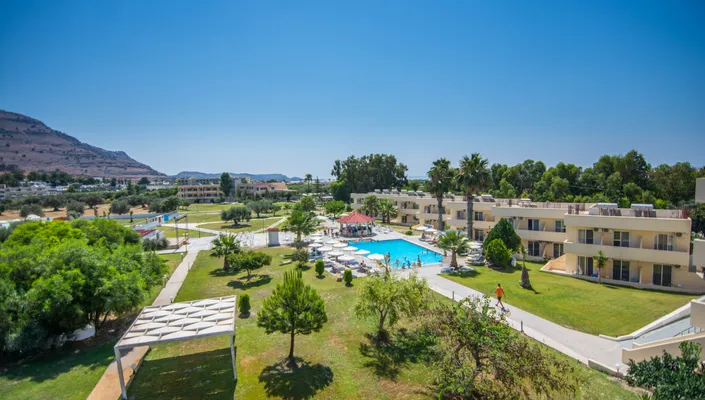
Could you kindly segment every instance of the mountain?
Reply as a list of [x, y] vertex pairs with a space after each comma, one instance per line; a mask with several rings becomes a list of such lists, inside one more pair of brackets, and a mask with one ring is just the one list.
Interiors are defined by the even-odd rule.
[[20, 114], [0, 110], [0, 163], [7, 167], [14, 164], [20, 169], [26, 171], [51, 171], [58, 169], [74, 175], [105, 177], [156, 177], [165, 175], [144, 164], [136, 161], [121, 151], [110, 151], [83, 143], [71, 136], [48, 127], [40, 121]]
[[[299, 181], [304, 179], [297, 177], [289, 177], [285, 175], [276, 173], [274, 174], [261, 174], [239, 173], [228, 173], [233, 177], [241, 178], [242, 177], [247, 177], [253, 180], [260, 181], [276, 180], [279, 181]], [[192, 177], [201, 179], [212, 178], [219, 178], [222, 173], [206, 173], [195, 171], [183, 171], [169, 177], [174, 178], [188, 178]]]

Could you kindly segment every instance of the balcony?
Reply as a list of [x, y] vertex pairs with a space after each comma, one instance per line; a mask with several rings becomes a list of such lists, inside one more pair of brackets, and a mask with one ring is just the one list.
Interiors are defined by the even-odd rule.
[[551, 242], [560, 243], [564, 242], [566, 238], [566, 234], [563, 232], [540, 231], [532, 230], [516, 229], [517, 233], [521, 239], [532, 241], [546, 241]]
[[679, 232], [689, 234], [691, 221], [683, 218], [657, 218], [626, 216], [610, 216], [579, 214], [567, 214], [565, 217], [565, 225], [570, 226], [594, 228], [604, 228], [618, 230], [642, 231], [661, 232]]
[[547, 208], [508, 206], [496, 206], [492, 208], [492, 215], [499, 217], [503, 217], [507, 218], [514, 217], [532, 218], [539, 219], [563, 219], [565, 215], [568, 211], [567, 208], [553, 208], [545, 207]]
[[697, 266], [705, 267], [705, 240], [699, 239], [693, 240], [693, 264]]
[[591, 257], [597, 255], [601, 249], [607, 258], [614, 259], [637, 261], [658, 264], [678, 265], [685, 266], [689, 265], [690, 257], [688, 251], [673, 251], [646, 249], [638, 247], [621, 247], [602, 244], [588, 244], [565, 241], [564, 249], [565, 253], [572, 253]]

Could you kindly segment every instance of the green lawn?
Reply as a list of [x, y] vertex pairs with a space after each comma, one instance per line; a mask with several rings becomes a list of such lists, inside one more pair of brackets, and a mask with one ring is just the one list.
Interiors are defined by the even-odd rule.
[[455, 274], [443, 274], [447, 278], [494, 297], [496, 283], [501, 283], [505, 291], [505, 301], [509, 304], [572, 329], [592, 334], [603, 334], [611, 336], [626, 335], [685, 304], [696, 296], [689, 295], [637, 289], [614, 285], [593, 283], [579, 279], [539, 271], [544, 264], [526, 262], [534, 291], [523, 289], [519, 286], [521, 268], [510, 271], [498, 271], [484, 267], [477, 268], [474, 272]]
[[228, 232], [233, 233], [246, 232], [250, 232], [266, 228], [280, 220], [282, 218], [276, 217], [278, 218], [256, 219], [251, 219], [248, 223], [244, 223], [234, 229], [231, 222], [223, 223], [225, 222], [212, 223], [198, 226], [201, 228]]
[[219, 212], [223, 210], [234, 206], [243, 205], [240, 203], [226, 204], [206, 203], [200, 204], [192, 204], [185, 210], [179, 211], [182, 212], [194, 213], [203, 212], [212, 212], [216, 211]]
[[[168, 226], [164, 225], [157, 228], [164, 233], [166, 238], [176, 238], [176, 232], [175, 228]], [[205, 232], [201, 232], [194, 230], [188, 230], [189, 237], [193, 238], [206, 237], [211, 237], [215, 235], [210, 233]], [[179, 229], [179, 237], [183, 238], [186, 231], [185, 229]]]
[[[134, 316], [107, 325], [104, 334], [97, 338], [90, 339], [84, 343], [69, 343], [60, 349], [47, 352], [31, 360], [10, 364], [0, 364], [0, 399], [6, 400], [15, 399], [19, 400], [31, 399], [35, 400], [66, 399], [84, 400], [90, 393], [114, 357], [113, 346], [123, 331], [119, 328], [126, 329]], [[181, 254], [159, 255], [169, 264], [169, 275], [177, 267], [181, 260]], [[151, 304], [162, 289], [161, 285], [154, 287], [144, 302], [145, 305]], [[106, 332], [114, 328], [118, 328], [114, 333]]]
[[[432, 398], [428, 366], [407, 360], [403, 365], [385, 363], [379, 358], [363, 355], [361, 345], [367, 342], [363, 334], [373, 331], [373, 321], [359, 320], [353, 313], [357, 288], [345, 286], [328, 275], [321, 279], [315, 277], [313, 268], [304, 272], [304, 281], [314, 286], [326, 302], [328, 322], [320, 333], [297, 337], [295, 354], [307, 363], [292, 374], [277, 371], [273, 368], [287, 354], [289, 341], [286, 335], [278, 334], [266, 335], [263, 329], [256, 326], [256, 314], [262, 301], [282, 279], [283, 272], [295, 267], [279, 265], [292, 250], [279, 248], [262, 249], [274, 257], [272, 265], [259, 270], [249, 284], [245, 279], [245, 273], [235, 275], [223, 274], [222, 261], [202, 252], [195, 262], [175, 301], [185, 301], [204, 298], [246, 293], [251, 296], [253, 314], [248, 318], [238, 318], [236, 322], [236, 334], [238, 381], [236, 386], [233, 381], [227, 337], [218, 337], [166, 344], [152, 347], [129, 390], [129, 395], [136, 398], [165, 399], [179, 398], [244, 399], [280, 398], [293, 399], [361, 399]], [[580, 399], [635, 399], [633, 395], [606, 376], [575, 362], [571, 362], [584, 381]]]

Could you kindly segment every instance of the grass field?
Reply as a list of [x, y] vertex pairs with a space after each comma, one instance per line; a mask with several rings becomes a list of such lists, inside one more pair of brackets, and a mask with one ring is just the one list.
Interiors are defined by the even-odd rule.
[[[179, 229], [179, 237], [183, 238], [187, 231], [190, 238], [209, 237], [216, 236], [213, 234], [205, 232], [201, 232], [194, 230], [189, 229], [188, 231], [184, 229]], [[166, 238], [176, 238], [176, 232], [175, 228], [168, 226], [164, 225], [156, 228], [164, 233]]]
[[592, 334], [601, 334], [616, 336], [628, 334], [685, 304], [695, 297], [691, 295], [642, 290], [614, 285], [594, 283], [570, 277], [565, 277], [539, 271], [543, 264], [527, 262], [526, 264], [534, 291], [523, 289], [519, 286], [521, 271], [520, 267], [509, 271], [498, 271], [483, 267], [476, 268], [476, 271], [458, 274], [443, 274], [447, 278], [492, 296], [498, 282], [505, 290], [505, 301], [509, 304], [572, 329]]
[[[138, 398], [161, 399], [186, 398], [234, 399], [261, 399], [269, 397], [291, 399], [398, 399], [433, 398], [427, 365], [410, 360], [407, 351], [400, 361], [392, 362], [383, 357], [374, 356], [364, 350], [367, 343], [364, 334], [373, 330], [373, 321], [357, 319], [353, 311], [358, 287], [346, 287], [328, 275], [319, 280], [311, 268], [304, 272], [304, 280], [318, 291], [326, 303], [328, 322], [321, 332], [296, 338], [295, 355], [305, 364], [294, 372], [278, 371], [278, 364], [288, 352], [288, 336], [281, 334], [266, 335], [263, 329], [256, 326], [256, 314], [262, 301], [282, 279], [283, 273], [295, 267], [279, 265], [292, 250], [277, 248], [262, 249], [273, 256], [272, 265], [256, 271], [251, 282], [245, 280], [246, 273], [234, 275], [222, 273], [222, 260], [211, 257], [205, 252], [200, 253], [175, 301], [183, 301], [229, 295], [247, 293], [251, 296], [252, 314], [249, 318], [238, 318], [236, 322], [236, 336], [238, 379], [237, 387], [233, 381], [228, 341], [226, 336], [171, 343], [152, 347], [129, 390], [129, 395]], [[635, 399], [634, 395], [602, 374], [571, 360], [577, 374], [584, 380], [579, 399]]]
[[[0, 399], [7, 400], [51, 400], [56, 399], [83, 400], [87, 397], [114, 357], [113, 347], [122, 329], [126, 329], [135, 315], [109, 324], [104, 330], [106, 335], [91, 339], [85, 343], [69, 343], [60, 349], [47, 352], [31, 360], [7, 365], [0, 364]], [[181, 254], [169, 254], [159, 256], [168, 262], [171, 274], [181, 260]], [[144, 305], [151, 304], [162, 289], [161, 285], [156, 285], [145, 300]], [[117, 329], [112, 334], [106, 331]]]
[[222, 222], [199, 225], [200, 228], [209, 229], [228, 232], [233, 233], [246, 232], [250, 232], [266, 228], [280, 220], [282, 218], [270, 218], [266, 219], [251, 219], [247, 225], [241, 226], [234, 228], [231, 222], [225, 223]]

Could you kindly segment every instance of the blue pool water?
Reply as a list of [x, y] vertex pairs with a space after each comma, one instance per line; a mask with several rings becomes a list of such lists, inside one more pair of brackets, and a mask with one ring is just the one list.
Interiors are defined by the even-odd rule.
[[436, 264], [440, 263], [443, 258], [443, 255], [426, 249], [420, 246], [401, 239], [373, 242], [363, 242], [351, 243], [351, 246], [370, 251], [370, 254], [380, 254], [385, 255], [390, 252], [391, 258], [390, 266], [397, 267], [396, 260], [399, 260], [399, 268], [405, 259], [412, 263], [416, 262], [419, 256], [423, 265]]

